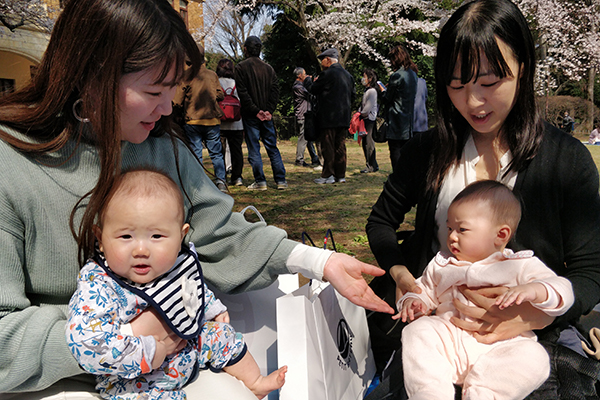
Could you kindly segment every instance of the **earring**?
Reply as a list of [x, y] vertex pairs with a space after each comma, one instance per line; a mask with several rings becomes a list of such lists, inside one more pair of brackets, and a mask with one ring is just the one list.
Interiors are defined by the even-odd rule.
[[90, 119], [88, 118], [83, 118], [79, 116], [76, 109], [79, 104], [82, 103], [82, 99], [80, 98], [73, 103], [72, 110], [74, 116], [79, 122], [86, 123], [90, 122]]

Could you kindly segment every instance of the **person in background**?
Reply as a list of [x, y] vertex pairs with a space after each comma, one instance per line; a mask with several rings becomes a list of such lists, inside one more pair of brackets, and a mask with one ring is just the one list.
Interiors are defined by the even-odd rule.
[[346, 148], [345, 141], [351, 119], [351, 109], [355, 96], [354, 80], [351, 74], [344, 69], [339, 62], [339, 54], [337, 49], [331, 47], [318, 55], [323, 70], [316, 80], [306, 88], [317, 97], [318, 108], [317, 113], [317, 125], [320, 132], [320, 140], [323, 159], [323, 164], [320, 178], [315, 179], [315, 183], [322, 184], [345, 183], [346, 163]]
[[234, 72], [238, 92], [240, 96], [241, 108], [245, 134], [245, 138], [248, 150], [248, 160], [252, 168], [255, 182], [248, 186], [248, 190], [256, 190], [263, 191], [268, 189], [263, 169], [263, 165], [260, 150], [260, 141], [262, 141], [269, 157], [277, 190], [287, 190], [286, 171], [277, 144], [277, 136], [273, 120], [273, 114], [277, 106], [279, 95], [279, 87], [276, 74], [272, 67], [259, 58], [262, 47], [262, 41], [257, 36], [249, 36], [244, 43], [244, 51], [245, 59], [236, 66]]
[[[523, 214], [514, 237], [507, 246], [514, 251], [529, 249], [548, 267], [571, 282], [575, 298], [574, 304], [562, 316], [552, 317], [526, 303], [501, 310], [495, 305], [496, 299], [508, 290], [504, 285], [492, 285], [481, 289], [459, 288], [471, 305], [453, 302], [461, 316], [451, 318], [452, 324], [469, 332], [481, 343], [496, 343], [532, 330], [550, 353], [551, 364], [557, 365], [559, 356], [562, 361], [543, 385], [530, 395], [530, 399], [572, 399], [584, 392], [595, 393], [594, 380], [587, 379], [584, 369], [597, 367], [597, 361], [584, 358], [581, 346], [581, 333], [574, 328], [582, 315], [587, 314], [600, 302], [600, 204], [598, 171], [588, 150], [580, 141], [542, 120], [537, 110], [534, 83], [536, 74], [535, 43], [527, 22], [517, 5], [508, 0], [474, 0], [459, 7], [441, 29], [435, 61], [436, 107], [437, 123], [435, 127], [414, 137], [403, 148], [397, 166], [387, 181], [368, 218], [366, 229], [371, 249], [379, 265], [389, 273], [382, 278], [375, 278], [370, 284], [374, 291], [393, 305], [404, 292], [416, 292], [415, 277], [420, 277], [426, 265], [446, 242], [447, 209], [453, 198], [471, 182], [490, 179], [505, 183], [521, 200]], [[373, 350], [379, 368], [383, 369], [394, 351], [399, 349], [403, 325], [383, 314], [375, 313], [368, 318]], [[372, 392], [371, 400], [402, 391], [402, 363], [399, 353], [391, 361], [382, 385], [386, 394]], [[412, 208], [416, 206], [415, 227], [399, 245], [397, 230]]]
[[588, 143], [594, 145], [600, 143], [600, 133], [598, 127], [598, 122], [596, 122], [595, 125], [594, 129], [591, 132], [588, 141]]
[[574, 119], [569, 115], [568, 111], [565, 111], [564, 116], [562, 119], [561, 128], [567, 133], [571, 135], [573, 134], [574, 123]]
[[[305, 81], [308, 86], [312, 83], [312, 78], [306, 74], [305, 70], [300, 67], [296, 67], [294, 71], [295, 80], [292, 88], [294, 97], [294, 110], [296, 119], [299, 129], [295, 163], [297, 166], [314, 167], [321, 165], [318, 154], [315, 148], [314, 142], [306, 140], [304, 136], [304, 117], [306, 112], [312, 108], [313, 97], [308, 91], [305, 86]], [[304, 152], [307, 148], [311, 159], [311, 164], [304, 162]], [[320, 152], [320, 144], [318, 148]]]
[[417, 76], [415, 72], [417, 68], [412, 60], [406, 48], [402, 45], [397, 45], [390, 50], [389, 57], [392, 67], [395, 70], [390, 77], [386, 90], [382, 94], [381, 99], [383, 110], [383, 116], [388, 125], [388, 129], [386, 134], [392, 167], [394, 169], [400, 156], [400, 151], [402, 147], [413, 135], [413, 119], [414, 105], [417, 88]]
[[377, 172], [379, 168], [376, 157], [376, 152], [375, 143], [373, 139], [373, 132], [376, 127], [376, 121], [379, 107], [377, 101], [379, 90], [379, 86], [377, 82], [377, 77], [375, 73], [372, 69], [366, 68], [363, 71], [363, 75], [361, 82], [365, 88], [360, 109], [359, 108], [360, 117], [364, 122], [367, 135], [363, 137], [361, 143], [366, 163], [365, 167], [360, 173], [368, 173]]
[[213, 165], [217, 188], [223, 192], [227, 193], [226, 180], [226, 173], [220, 133], [220, 119], [222, 111], [218, 103], [224, 96], [216, 73], [206, 68], [204, 57], [204, 48], [199, 44], [198, 46], [203, 62], [197, 75], [190, 75], [193, 69], [188, 69], [188, 74], [185, 78], [183, 83], [179, 86], [173, 102], [175, 107], [181, 108], [184, 118], [184, 130], [191, 143], [195, 153], [202, 163], [203, 142], [205, 142]]
[[[235, 186], [243, 186], [243, 180], [242, 174], [244, 161], [243, 158], [242, 144], [244, 139], [243, 122], [243, 118], [238, 121], [221, 121], [221, 135], [223, 151], [225, 157], [225, 142], [229, 145], [229, 149], [231, 160], [231, 176], [230, 185]], [[218, 63], [216, 71], [222, 91], [229, 91], [233, 90], [233, 96], [239, 98], [234, 77], [234, 66], [233, 61], [226, 59], [221, 59]]]
[[[95, 224], [93, 213], [86, 213], [91, 198], [80, 199], [93, 191], [103, 197], [110, 190], [121, 170], [144, 166], [165, 171], [184, 192], [186, 223], [190, 224], [187, 240], [194, 243], [206, 282], [224, 293], [239, 293], [269, 286], [280, 274], [301, 273], [310, 278], [327, 280], [343, 295], [361, 307], [392, 312], [391, 307], [376, 297], [361, 274], [380, 275], [382, 270], [346, 255], [307, 246], [288, 239], [285, 231], [262, 223], [249, 223], [241, 213], [232, 212], [234, 200], [217, 189], [184, 141], [182, 133], [172, 122], [172, 101], [188, 60], [194, 76], [203, 62], [199, 50], [180, 15], [167, 0], [78, 0], [67, 2], [57, 19], [38, 71], [27, 86], [0, 98], [0, 244], [0, 389], [3, 397], [21, 400], [99, 398], [94, 389], [94, 377], [84, 372], [66, 344], [65, 337], [68, 303], [76, 289], [80, 263], [86, 260], [78, 254], [73, 232], [89, 232], [82, 226]], [[254, 394], [232, 376], [203, 370], [195, 380], [184, 387], [189, 399], [238, 400], [255, 399]], [[134, 336], [157, 336], [163, 339], [174, 334], [152, 310], [146, 310], [129, 323]], [[89, 251], [93, 251], [95, 237], [86, 240]]]
[[[429, 129], [428, 122], [427, 103], [428, 93], [427, 84], [424, 78], [418, 77], [416, 94], [415, 97], [414, 109], [413, 118], [413, 132], [423, 132]], [[414, 71], [417, 73], [419, 71]]]
[[[243, 336], [230, 325], [227, 309], [206, 286], [194, 244], [183, 244], [190, 225], [185, 222], [183, 195], [174, 181], [167, 175], [159, 171], [141, 168], [123, 172], [97, 211], [97, 225], [92, 226], [98, 245], [80, 271], [77, 290], [70, 301], [66, 333], [67, 344], [83, 369], [96, 376], [98, 392], [106, 399], [125, 399], [156, 398], [185, 399], [184, 385], [192, 379], [197, 368], [210, 368], [214, 371], [223, 371], [243, 382], [259, 400], [283, 386], [287, 367], [282, 367], [265, 377], [246, 346]], [[127, 324], [147, 308], [158, 313], [177, 335], [170, 337], [146, 336], [138, 337], [125, 333]]]

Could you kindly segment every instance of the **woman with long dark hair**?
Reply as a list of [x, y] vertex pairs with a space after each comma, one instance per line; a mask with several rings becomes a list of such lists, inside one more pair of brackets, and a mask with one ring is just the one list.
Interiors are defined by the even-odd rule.
[[[167, 0], [78, 0], [67, 2], [54, 27], [47, 50], [36, 75], [27, 87], [0, 99], [0, 260], [0, 392], [31, 392], [31, 398], [38, 399], [61, 392], [63, 397], [94, 397], [93, 378], [83, 374], [65, 341], [67, 305], [76, 288], [79, 265], [93, 253], [95, 242], [92, 232], [96, 214], [122, 169], [142, 166], [155, 168], [165, 172], [179, 185], [185, 196], [186, 222], [192, 226], [185, 240], [196, 243], [205, 279], [223, 292], [239, 292], [268, 286], [279, 274], [297, 272], [329, 280], [343, 294], [362, 306], [391, 311], [368, 287], [360, 272], [378, 275], [380, 270], [347, 256], [314, 250], [287, 239], [285, 231], [259, 223], [248, 223], [242, 214], [232, 213], [233, 199], [219, 191], [207, 176], [189, 148], [177, 138], [169, 121], [175, 89], [184, 74], [184, 62], [190, 61], [193, 73], [201, 64], [199, 50], [180, 16]], [[250, 399], [256, 397], [237, 382], [207, 370], [199, 373], [197, 380], [185, 389], [189, 398]], [[148, 308], [129, 323], [131, 340], [139, 336], [150, 336], [169, 342], [174, 352], [181, 343], [154, 310]]]
[[[532, 328], [542, 343], [552, 351], [551, 357], [581, 357], [572, 361], [572, 365], [584, 366], [589, 360], [576, 354], [582, 347], [573, 326], [583, 314], [589, 313], [600, 300], [600, 198], [598, 192], [598, 172], [590, 154], [581, 143], [540, 118], [536, 109], [534, 85], [535, 67], [535, 45], [526, 20], [516, 5], [508, 0], [476, 0], [460, 7], [444, 26], [440, 34], [435, 62], [437, 113], [437, 127], [415, 137], [403, 147], [398, 164], [373, 208], [366, 227], [371, 248], [379, 264], [388, 274], [370, 283], [375, 291], [392, 305], [403, 292], [415, 290], [414, 277], [420, 276], [426, 264], [446, 242], [446, 211], [455, 195], [472, 182], [487, 179], [501, 181], [521, 198], [523, 214], [515, 236], [508, 246], [513, 250], [530, 249], [550, 268], [571, 282], [575, 295], [575, 303], [563, 316], [552, 318], [526, 303], [501, 310], [492, 303], [507, 287], [465, 288], [462, 293], [472, 306], [456, 302], [461, 315], [453, 318], [453, 324], [470, 332], [481, 342], [490, 343], [517, 336]], [[384, 315], [376, 313], [369, 321], [374, 352], [380, 367], [399, 346], [402, 326]], [[594, 390], [593, 387], [571, 386], [559, 381], [564, 374], [553, 369], [551, 377], [531, 398], [575, 398], [567, 390]], [[399, 246], [396, 232], [408, 212], [416, 206], [417, 210], [414, 230]], [[590, 383], [583, 378], [577, 384]]]
[[414, 104], [417, 87], [417, 68], [405, 46], [401, 45], [397, 45], [390, 50], [389, 57], [392, 67], [394, 71], [390, 77], [386, 90], [382, 94], [381, 98], [383, 111], [383, 117], [388, 124], [386, 136], [390, 153], [390, 160], [394, 169], [400, 156], [400, 151], [402, 147], [413, 135], [413, 122]]
[[360, 173], [368, 173], [377, 172], [379, 168], [376, 158], [376, 152], [375, 143], [373, 139], [373, 132], [376, 127], [376, 121], [378, 113], [378, 104], [377, 100], [379, 92], [379, 87], [377, 83], [377, 76], [372, 69], [366, 68], [363, 71], [362, 83], [366, 88], [364, 92], [360, 109], [360, 117], [364, 122], [367, 135], [363, 138], [361, 143], [366, 162], [366, 167]]

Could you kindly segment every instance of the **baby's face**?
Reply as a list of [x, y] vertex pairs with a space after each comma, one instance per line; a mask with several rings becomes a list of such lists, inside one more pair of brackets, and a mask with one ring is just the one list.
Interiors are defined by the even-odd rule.
[[112, 198], [106, 210], [102, 230], [96, 232], [100, 245], [100, 249], [105, 255], [108, 265], [113, 272], [122, 277], [138, 283], [148, 283], [168, 271], [174, 264], [181, 248], [181, 244], [189, 226], [186, 224], [182, 226], [180, 209], [174, 197], [166, 194], [161, 196], [117, 195]]
[[468, 201], [451, 205], [448, 211], [447, 227], [448, 231], [447, 245], [450, 252], [459, 260], [473, 262], [482, 260], [494, 253], [502, 249], [498, 245], [497, 237], [500, 227], [492, 221], [491, 214], [485, 202]]

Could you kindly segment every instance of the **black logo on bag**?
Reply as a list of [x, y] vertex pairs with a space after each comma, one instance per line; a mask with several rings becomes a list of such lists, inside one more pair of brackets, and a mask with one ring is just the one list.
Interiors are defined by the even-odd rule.
[[352, 342], [354, 335], [351, 331], [348, 324], [345, 319], [340, 319], [338, 323], [337, 330], [337, 344], [339, 353], [338, 357], [338, 361], [341, 368], [345, 370], [350, 364], [351, 360], [353, 356], [352, 347]]

